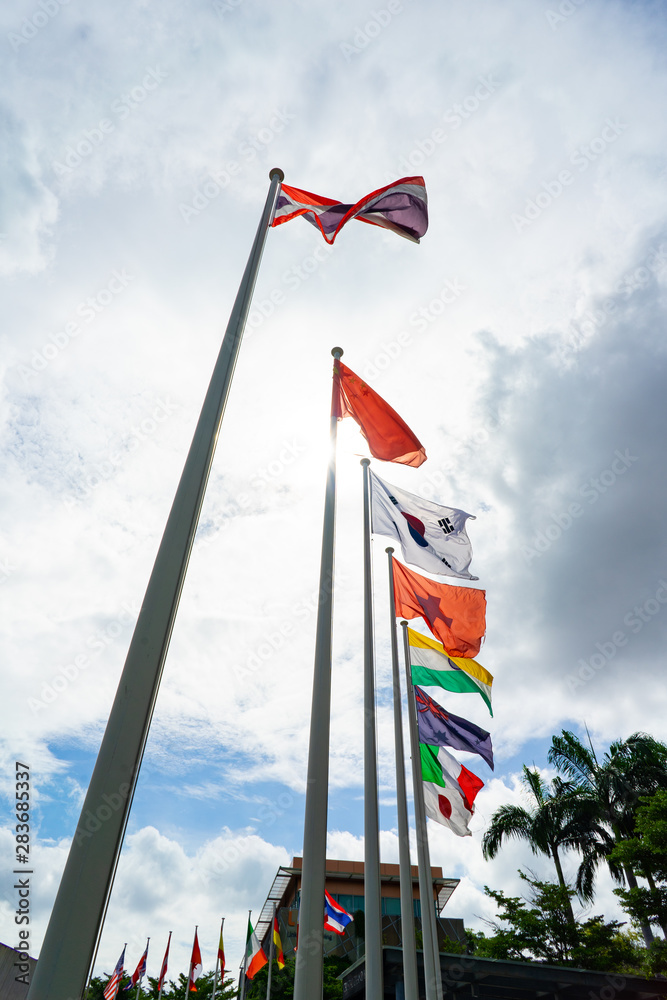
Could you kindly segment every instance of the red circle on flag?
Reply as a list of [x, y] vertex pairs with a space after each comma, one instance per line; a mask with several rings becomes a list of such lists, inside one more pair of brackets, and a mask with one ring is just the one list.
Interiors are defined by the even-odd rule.
[[440, 811], [446, 819], [451, 818], [452, 810], [451, 803], [446, 797], [442, 795], [438, 795], [438, 806]]

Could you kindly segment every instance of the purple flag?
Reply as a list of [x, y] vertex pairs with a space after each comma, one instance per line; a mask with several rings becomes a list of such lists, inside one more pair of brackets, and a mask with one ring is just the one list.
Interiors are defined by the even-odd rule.
[[448, 712], [438, 703], [429, 697], [420, 687], [415, 685], [414, 689], [417, 704], [419, 735], [420, 743], [436, 746], [446, 746], [480, 755], [488, 764], [494, 770], [493, 753], [490, 734], [467, 720]]

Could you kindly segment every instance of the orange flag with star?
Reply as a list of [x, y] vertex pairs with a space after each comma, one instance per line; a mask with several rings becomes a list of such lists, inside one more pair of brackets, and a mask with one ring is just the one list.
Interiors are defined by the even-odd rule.
[[393, 558], [394, 590], [396, 616], [409, 620], [420, 616], [450, 656], [471, 658], [478, 654], [486, 629], [485, 615], [486, 611], [486, 598], [484, 590], [440, 584], [411, 571]]
[[334, 394], [334, 415], [340, 419], [346, 416], [353, 416], [368, 444], [372, 456], [380, 460], [396, 462], [414, 467], [420, 466], [427, 458], [425, 450], [416, 436], [393, 408], [358, 376], [339, 360], [334, 363], [334, 376], [340, 392]]

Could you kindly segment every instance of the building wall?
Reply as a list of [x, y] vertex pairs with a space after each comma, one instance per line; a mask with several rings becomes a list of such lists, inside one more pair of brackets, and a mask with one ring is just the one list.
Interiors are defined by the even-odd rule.
[[[18, 952], [12, 948], [0, 943], [0, 1000], [25, 1000], [29, 987], [23, 983], [16, 981], [17, 975], [21, 975], [22, 971], [15, 963], [21, 963]], [[37, 962], [34, 958], [29, 958], [28, 963], [30, 967], [28, 973], [28, 981], [31, 982]]]

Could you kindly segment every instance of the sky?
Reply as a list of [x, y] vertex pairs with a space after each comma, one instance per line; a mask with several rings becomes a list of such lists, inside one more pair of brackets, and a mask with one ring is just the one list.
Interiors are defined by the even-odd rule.
[[[270, 231], [166, 664], [95, 969], [109, 974], [126, 940], [132, 968], [151, 936], [148, 972], [156, 976], [169, 930], [173, 930], [170, 972], [186, 971], [196, 923], [205, 967], [213, 968], [220, 917], [231, 966], [239, 966], [248, 910], [258, 915], [277, 868], [302, 852], [304, 798], [333, 348], [391, 404], [424, 442], [429, 459], [418, 470], [374, 461], [373, 469], [393, 485], [471, 513], [472, 569], [488, 596], [487, 635], [478, 659], [494, 676], [494, 718], [477, 696], [436, 695], [448, 708], [491, 731], [497, 767], [459, 755], [484, 781], [468, 839], [430, 823], [431, 862], [461, 881], [446, 912], [481, 930], [495, 913], [483, 885], [521, 895], [520, 867], [553, 879], [549, 861], [512, 842], [490, 863], [481, 858], [481, 835], [499, 805], [523, 802], [521, 767], [534, 764], [552, 778], [546, 757], [552, 734], [569, 728], [603, 752], [611, 741], [641, 730], [665, 739], [664, 647], [667, 636], [667, 552], [663, 528], [667, 448], [664, 326], [667, 273], [665, 4], [627, 0], [381, 0], [376, 4], [251, 0], [195, 0], [84, 5], [78, 0], [9, 0], [0, 10], [2, 161], [0, 268], [3, 295], [0, 364], [0, 554], [3, 795], [0, 940], [15, 946], [13, 875], [15, 761], [30, 765], [32, 806], [31, 954], [37, 956], [166, 519], [268, 189], [268, 171], [279, 165], [288, 184], [349, 203], [402, 176], [424, 175], [431, 226], [419, 246], [377, 228], [350, 222], [331, 248], [300, 218]], [[363, 859], [361, 437], [351, 420], [340, 426], [328, 857]], [[385, 538], [374, 542], [381, 860], [398, 861]], [[623, 919], [609, 882], [601, 875], [590, 912]]]

